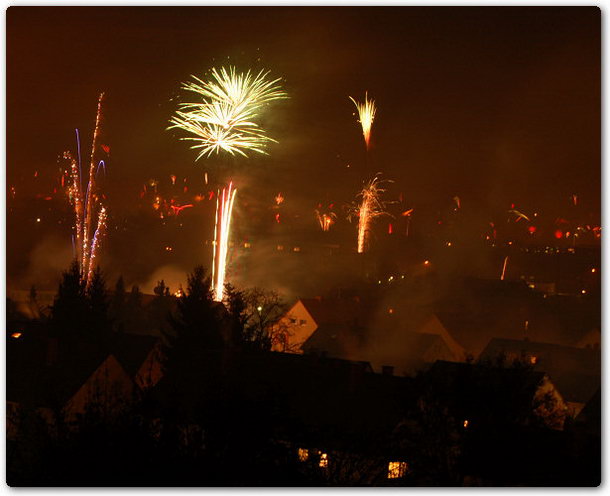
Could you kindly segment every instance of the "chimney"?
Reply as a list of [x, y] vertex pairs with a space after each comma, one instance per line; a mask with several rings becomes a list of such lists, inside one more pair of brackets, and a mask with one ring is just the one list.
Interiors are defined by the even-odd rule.
[[383, 365], [382, 368], [382, 375], [387, 376], [393, 376], [394, 368], [393, 366], [387, 365]]

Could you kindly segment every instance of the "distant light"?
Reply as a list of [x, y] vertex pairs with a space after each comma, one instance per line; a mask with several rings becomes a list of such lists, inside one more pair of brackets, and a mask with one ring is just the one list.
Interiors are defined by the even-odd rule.
[[391, 276], [388, 278], [388, 282], [391, 282], [394, 278], [395, 277]]
[[247, 242], [244, 243], [244, 248], [249, 248], [251, 247], [251, 243]]
[[447, 247], [451, 247], [452, 245], [452, 243], [451, 242], [447, 242], [446, 245]]
[[263, 307], [262, 306], [258, 306], [257, 309], [258, 312], [261, 312]]
[[429, 260], [425, 260], [424, 263], [424, 265], [428, 266], [430, 263], [430, 261]]
[[284, 246], [282, 245], [277, 245], [277, 249], [278, 251], [282, 251], [284, 250]]
[[389, 314], [393, 314], [394, 313], [394, 309], [393, 308], [389, 308], [388, 311]]
[[596, 268], [592, 268], [591, 271], [591, 273], [596, 273]]
[[20, 332], [15, 332], [11, 334], [11, 337], [15, 339], [19, 339], [22, 335], [22, 333]]
[[563, 236], [563, 232], [559, 229], [555, 231], [554, 235], [556, 239], [561, 239]]
[[294, 247], [293, 248], [293, 252], [299, 252], [301, 251], [300, 247], [296, 246]]
[[166, 251], [170, 252], [174, 249], [170, 246], [166, 246], [165, 249]]
[[538, 360], [536, 356], [531, 356], [530, 358], [530, 362], [533, 366], [534, 365], [536, 364]]
[[581, 289], [581, 294], [584, 294], [582, 295], [586, 294], [586, 290], [584, 288], [582, 291]]
[[41, 218], [37, 218], [36, 221], [38, 223], [40, 223], [41, 222]]
[[536, 226], [531, 225], [531, 226], [528, 227], [528, 230], [530, 234], [534, 234], [535, 233], [537, 229]]
[[328, 456], [326, 453], [322, 453], [320, 456], [319, 466], [324, 468], [328, 467]]
[[299, 461], [304, 462], [308, 460], [309, 456], [309, 454], [308, 449], [300, 448], [298, 448], [298, 455]]
[[181, 289], [178, 289], [174, 294], [175, 297], [180, 298], [183, 296], [183, 293]]
[[463, 423], [463, 427], [466, 428], [468, 427], [469, 423], [469, 421], [468, 420], [464, 420]]
[[408, 469], [408, 466], [406, 462], [394, 461], [390, 461], [388, 464], [388, 472], [387, 479], [396, 479], [401, 478], [405, 476]]

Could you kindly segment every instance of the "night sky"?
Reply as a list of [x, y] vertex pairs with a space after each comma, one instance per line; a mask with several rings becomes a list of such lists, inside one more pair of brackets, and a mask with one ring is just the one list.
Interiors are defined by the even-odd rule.
[[[105, 90], [104, 139], [111, 147], [108, 194], [115, 212], [132, 208], [142, 184], [150, 178], [191, 174], [198, 171], [237, 177], [269, 202], [278, 191], [313, 209], [319, 200], [352, 198], [363, 167], [364, 148], [350, 95], [362, 100], [366, 90], [379, 107], [373, 131], [369, 172], [382, 171], [415, 206], [450, 201], [454, 195], [482, 210], [506, 208], [511, 201], [526, 210], [556, 208], [577, 194], [583, 207], [600, 218], [600, 11], [596, 8], [209, 8], [9, 8], [7, 13], [7, 185], [25, 182], [37, 170], [52, 170], [61, 151], [74, 148], [74, 127], [81, 128], [85, 150], [91, 138], [97, 94]], [[291, 100], [276, 103], [264, 118], [264, 126], [279, 143], [270, 145], [270, 156], [232, 160], [213, 158], [194, 163], [195, 152], [165, 128], [180, 96], [180, 82], [226, 62], [242, 68], [268, 68], [273, 76], [282, 77]]]

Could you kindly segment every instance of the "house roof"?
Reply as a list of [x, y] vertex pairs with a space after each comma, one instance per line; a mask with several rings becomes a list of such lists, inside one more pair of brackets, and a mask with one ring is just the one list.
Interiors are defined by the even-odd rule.
[[137, 335], [126, 333], [119, 333], [114, 336], [111, 351], [128, 374], [129, 374], [133, 379], [155, 345], [160, 341], [158, 337], [146, 335]]
[[535, 369], [546, 372], [555, 384], [562, 395], [567, 401], [583, 403], [587, 402], [595, 392], [601, 382], [601, 355], [599, 350], [595, 350], [563, 346], [557, 344], [536, 342], [527, 340], [516, 340], [493, 338], [481, 354], [481, 359], [493, 359], [500, 355], [512, 354], [528, 356], [532, 355], [536, 357]]
[[357, 300], [344, 298], [303, 298], [299, 300], [318, 325], [327, 324], [335, 324], [359, 321], [362, 317], [362, 306]]

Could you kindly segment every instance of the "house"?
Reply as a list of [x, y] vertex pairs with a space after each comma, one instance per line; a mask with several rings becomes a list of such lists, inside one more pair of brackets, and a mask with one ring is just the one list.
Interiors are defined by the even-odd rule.
[[65, 353], [62, 359], [58, 361], [56, 353], [48, 351], [55, 348], [55, 340], [39, 336], [26, 336], [19, 339], [9, 339], [7, 346], [7, 368], [6, 395], [8, 410], [12, 417], [9, 421], [14, 436], [18, 432], [19, 414], [26, 411], [35, 412], [52, 426], [59, 415], [67, 423], [72, 423], [85, 413], [95, 411], [99, 414], [107, 415], [119, 412], [121, 406], [129, 403], [138, 392], [137, 385], [114, 355], [102, 350], [89, 347], [76, 347]]
[[601, 354], [599, 350], [562, 346], [557, 344], [536, 342], [527, 340], [517, 340], [494, 338], [488, 344], [481, 354], [479, 359], [486, 360], [495, 360], [501, 356], [507, 363], [516, 360], [523, 360], [532, 365], [535, 370], [547, 373], [565, 400], [572, 416], [577, 416], [585, 405], [592, 397], [599, 388], [601, 383]]
[[160, 379], [162, 375], [161, 356], [161, 339], [154, 336], [146, 335], [138, 335], [126, 333], [121, 333], [114, 336], [111, 350], [114, 355], [125, 370], [142, 391], [155, 385]]
[[559, 430], [563, 429], [568, 407], [564, 399], [548, 375], [543, 372], [532, 371], [522, 367], [507, 367], [491, 366], [487, 363], [463, 363], [438, 361], [427, 371], [426, 380], [430, 389], [447, 407], [449, 412], [466, 428], [472, 428], [475, 424], [503, 425], [503, 423], [521, 423], [527, 426], [533, 415], [548, 427]]
[[273, 343], [273, 351], [280, 351], [302, 353], [301, 347], [322, 324], [336, 327], [357, 326], [362, 322], [362, 308], [357, 299], [337, 298], [317, 298], [300, 298], [279, 320], [275, 327], [274, 334], [281, 335], [282, 339]]

